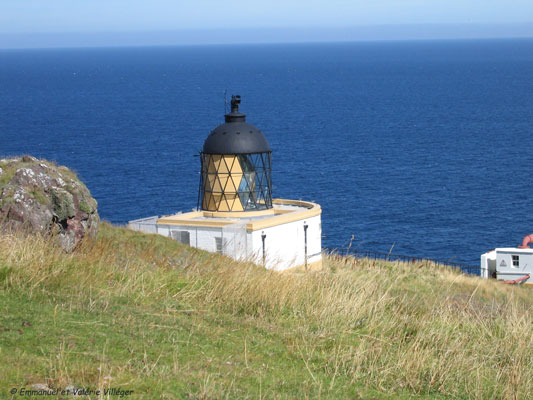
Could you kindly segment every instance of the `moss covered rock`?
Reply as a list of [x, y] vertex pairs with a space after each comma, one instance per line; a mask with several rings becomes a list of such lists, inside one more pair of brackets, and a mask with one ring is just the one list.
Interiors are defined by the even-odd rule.
[[9, 227], [20, 228], [43, 233], [50, 233], [56, 235], [60, 243], [65, 250], [70, 251], [87, 235], [93, 235], [97, 233], [99, 219], [96, 200], [92, 197], [88, 189], [70, 169], [44, 160], [39, 160], [30, 156], [5, 159], [0, 159], [0, 222]]

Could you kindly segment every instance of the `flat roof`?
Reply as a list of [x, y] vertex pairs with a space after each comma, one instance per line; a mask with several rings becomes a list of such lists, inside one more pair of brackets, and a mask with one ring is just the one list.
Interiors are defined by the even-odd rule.
[[246, 223], [246, 230], [253, 231], [313, 217], [321, 214], [321, 206], [315, 203], [301, 200], [273, 199], [273, 209], [259, 211], [227, 212], [196, 211], [185, 213], [179, 213], [174, 215], [161, 217], [157, 222], [158, 225], [168, 225], [214, 227], [222, 227], [237, 223]]
[[503, 252], [522, 253], [533, 253], [533, 248], [524, 248], [526, 249], [518, 248], [496, 248], [495, 250], [498, 252]]

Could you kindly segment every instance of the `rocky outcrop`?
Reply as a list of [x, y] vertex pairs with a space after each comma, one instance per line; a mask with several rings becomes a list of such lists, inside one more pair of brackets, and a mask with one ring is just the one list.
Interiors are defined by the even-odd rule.
[[98, 228], [99, 218], [97, 211], [97, 203], [87, 188], [72, 171], [63, 166], [58, 166], [48, 161], [40, 160], [30, 156], [25, 156], [20, 158], [0, 159], [0, 223], [15, 228], [20, 228], [36, 232], [49, 233], [57, 237], [62, 247], [68, 251], [72, 251], [85, 236], [96, 234]]

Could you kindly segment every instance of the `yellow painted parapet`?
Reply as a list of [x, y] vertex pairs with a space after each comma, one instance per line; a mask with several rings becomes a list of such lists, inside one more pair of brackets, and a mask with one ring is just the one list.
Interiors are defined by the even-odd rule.
[[317, 207], [321, 208], [318, 204], [311, 202], [300, 200], [280, 199], [273, 199], [273, 204], [284, 205], [291, 205], [295, 206], [304, 207], [310, 209]]
[[273, 199], [273, 205], [289, 205], [304, 208], [303, 210], [297, 210], [277, 215], [271, 218], [258, 219], [247, 223], [247, 231], [255, 231], [300, 220], [313, 217], [321, 214], [321, 208], [319, 204], [297, 200]]
[[[321, 214], [321, 208], [319, 204], [299, 200], [273, 199], [274, 208], [262, 211], [236, 212], [221, 212], [199, 211], [180, 214], [160, 218], [157, 223], [167, 225], [175, 225], [197, 227], [223, 227], [235, 223], [242, 222], [241, 218], [253, 218], [247, 221], [246, 227], [247, 231], [254, 231], [288, 223], [313, 217]], [[276, 208], [276, 205], [280, 206], [285, 205], [299, 207], [295, 209], [284, 209]], [[257, 216], [257, 219], [252, 219]]]

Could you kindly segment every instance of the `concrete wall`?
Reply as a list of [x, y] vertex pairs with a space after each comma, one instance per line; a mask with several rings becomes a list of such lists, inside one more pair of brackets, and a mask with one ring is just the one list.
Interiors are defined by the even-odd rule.
[[173, 225], [157, 225], [157, 233], [168, 237], [172, 237], [172, 231], [188, 231], [190, 236], [190, 245], [198, 248], [212, 252], [216, 252], [216, 237], [223, 237], [222, 228], [202, 227], [196, 227]]
[[[528, 252], [520, 251], [513, 252], [511, 251], [501, 251], [496, 248], [496, 258], [497, 278], [500, 280], [514, 280], [529, 274], [533, 274], [533, 254]], [[512, 256], [519, 256], [519, 261], [518, 266], [513, 266], [513, 261]]]
[[305, 242], [304, 225], [308, 224], [307, 233], [307, 262], [310, 263], [321, 260], [321, 220], [320, 215], [303, 220], [295, 221], [280, 225], [252, 232], [251, 235], [252, 248], [250, 254], [256, 263], [262, 265], [263, 252], [262, 239], [262, 234], [266, 234], [265, 241], [265, 266], [270, 269], [282, 270], [305, 264]]
[[496, 251], [494, 250], [481, 255], [481, 263], [480, 276], [487, 279], [492, 278], [496, 271]]
[[248, 243], [249, 239], [248, 240], [249, 235], [246, 229], [246, 222], [241, 222], [225, 226], [222, 230], [222, 234], [224, 239], [224, 254], [238, 260], [250, 260], [249, 254], [250, 254]]
[[238, 260], [249, 260], [263, 266], [263, 247], [262, 234], [266, 235], [265, 240], [265, 266], [270, 269], [282, 270], [305, 265], [305, 238], [304, 225], [307, 225], [307, 264], [313, 263], [321, 260], [321, 216], [317, 215], [309, 218], [291, 222], [251, 232], [246, 231], [246, 223], [244, 222], [228, 225], [224, 227], [189, 226], [156, 224], [157, 216], [129, 222], [130, 228], [146, 232], [155, 233], [171, 238], [176, 237], [171, 232], [184, 231], [189, 233], [189, 245], [212, 252], [217, 252], [216, 238], [222, 238], [222, 253]]

